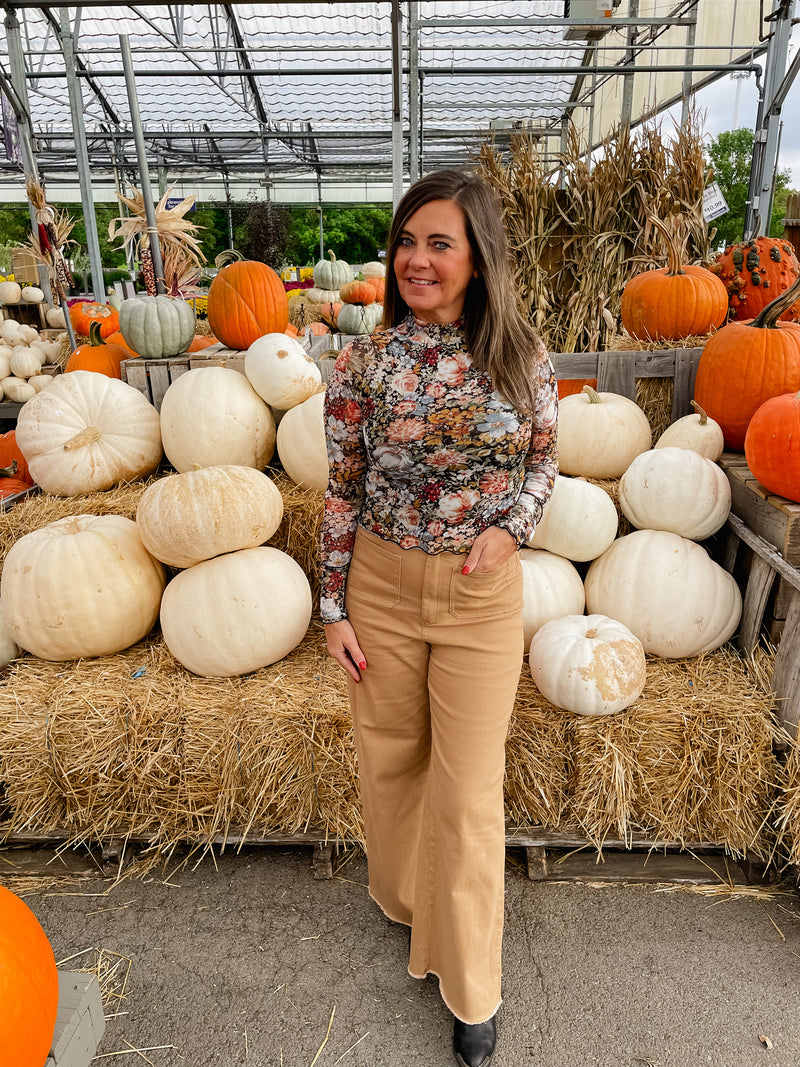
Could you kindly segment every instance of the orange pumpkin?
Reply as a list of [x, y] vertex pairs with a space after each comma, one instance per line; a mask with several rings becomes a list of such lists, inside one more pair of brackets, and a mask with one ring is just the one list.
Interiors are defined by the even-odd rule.
[[[773, 300], [785, 292], [800, 275], [800, 263], [791, 244], [785, 239], [762, 237], [731, 245], [718, 255], [710, 269], [722, 280], [728, 294], [731, 318], [740, 321], [752, 319]], [[796, 301], [782, 313], [781, 320], [794, 321], [800, 318], [800, 301]]]
[[307, 328], [313, 336], [318, 336], [326, 335], [330, 333], [330, 328], [323, 322], [320, 321], [309, 324]]
[[705, 345], [698, 365], [694, 400], [721, 426], [727, 447], [742, 451], [748, 426], [757, 409], [771, 397], [800, 389], [800, 324], [779, 320], [780, 315], [800, 296], [800, 278], [784, 294], [770, 304], [753, 321], [743, 322], [733, 321], [714, 334]]
[[383, 302], [385, 294], [385, 277], [372, 277], [374, 278], [364, 279], [375, 289], [377, 302]]
[[748, 466], [754, 477], [769, 491], [800, 503], [800, 392], [784, 394], [770, 398], [757, 409], [750, 422], [745, 437], [744, 448]]
[[321, 321], [330, 327], [335, 327], [338, 315], [342, 306], [341, 302], [327, 302], [320, 306], [319, 313], [321, 317]]
[[342, 302], [345, 303], [363, 305], [369, 305], [376, 302], [376, 289], [370, 282], [354, 280], [354, 281], [346, 283], [340, 287], [339, 294]]
[[93, 322], [99, 322], [101, 337], [106, 338], [111, 334], [119, 330], [119, 316], [117, 311], [109, 305], [89, 302], [79, 302], [70, 306], [69, 313], [73, 327], [77, 333], [89, 337], [90, 327]]
[[8, 468], [0, 468], [0, 499], [4, 499], [22, 492], [25, 492], [31, 488], [31, 484], [20, 479], [17, 475], [17, 466], [15, 460]]
[[299, 331], [297, 327], [289, 322], [284, 332], [291, 337], [299, 337]]
[[52, 949], [44, 931], [33, 913], [21, 899], [0, 885], [0, 1046], [3, 1063], [20, 1067], [42, 1067], [48, 1057], [54, 1033], [58, 1003], [59, 987], [58, 974]]
[[288, 323], [288, 303], [284, 287], [278, 275], [264, 263], [242, 260], [223, 267], [214, 279], [209, 290], [207, 305], [208, 323], [214, 335], [228, 347], [239, 350], [247, 349], [258, 338], [272, 332], [283, 333]]
[[218, 339], [212, 335], [196, 335], [187, 350], [189, 353], [200, 351], [209, 346], [218, 343]]
[[99, 324], [95, 322], [90, 325], [90, 338], [88, 343], [78, 346], [69, 358], [65, 369], [66, 373], [78, 370], [86, 370], [102, 373], [109, 377], [121, 379], [120, 362], [128, 357], [127, 352], [116, 346], [104, 342], [101, 337]]
[[16, 471], [14, 476], [29, 485], [33, 485], [34, 481], [29, 472], [26, 460], [16, 442], [16, 432], [12, 430], [0, 436], [0, 468], [9, 468], [12, 464], [16, 464]]
[[720, 279], [704, 267], [681, 264], [682, 249], [674, 237], [659, 219], [652, 217], [650, 221], [663, 237], [667, 248], [668, 267], [637, 274], [628, 281], [622, 292], [620, 313], [622, 323], [632, 337], [641, 340], [678, 340], [691, 336], [707, 334], [725, 321], [728, 309], [727, 293]]
[[567, 396], [582, 393], [583, 387], [587, 385], [596, 390], [597, 386], [597, 379], [565, 379], [557, 381], [558, 398], [562, 399]]
[[120, 348], [125, 352], [124, 359], [137, 358], [141, 358], [141, 354], [133, 350], [125, 341], [121, 332], [118, 330], [105, 338], [107, 344]]

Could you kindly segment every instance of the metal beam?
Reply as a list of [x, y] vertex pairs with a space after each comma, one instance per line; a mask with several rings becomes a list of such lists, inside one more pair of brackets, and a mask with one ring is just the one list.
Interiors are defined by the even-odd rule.
[[404, 164], [404, 148], [402, 110], [403, 92], [402, 39], [402, 14], [399, 0], [392, 0], [391, 11], [392, 83], [392, 124], [391, 128], [392, 150], [392, 171], [393, 207], [396, 207], [403, 194]]
[[105, 303], [105, 289], [92, 190], [91, 174], [87, 146], [81, 85], [75, 75], [74, 39], [68, 9], [60, 9], [60, 38], [63, 55], [73, 129], [78, 172], [94, 300], [100, 303]]
[[[119, 126], [121, 119], [98, 85], [96, 73], [88, 69], [75, 46], [75, 33], [73, 33], [73, 46], [72, 50], [74, 69], [81, 71], [106, 116], [114, 125]], [[61, 24], [46, 6], [41, 10], [49, 25], [60, 40]], [[63, 55], [63, 46], [61, 50]]]

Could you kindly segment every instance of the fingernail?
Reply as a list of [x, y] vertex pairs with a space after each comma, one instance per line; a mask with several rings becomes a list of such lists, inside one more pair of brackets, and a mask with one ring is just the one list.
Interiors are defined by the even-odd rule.
[[365, 670], [367, 667], [366, 661], [361, 660], [358, 664], [358, 665], [361, 670]]
[[468, 574], [470, 571], [469, 565], [465, 565], [462, 569], [461, 573], [464, 575]]

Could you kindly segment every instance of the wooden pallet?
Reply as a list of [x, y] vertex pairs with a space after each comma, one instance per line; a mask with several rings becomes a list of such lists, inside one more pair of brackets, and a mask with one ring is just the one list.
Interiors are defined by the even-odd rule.
[[11, 319], [25, 325], [35, 326], [40, 331], [47, 328], [46, 315], [47, 306], [44, 302], [34, 303], [21, 302], [17, 304], [6, 304], [0, 307], [0, 316], [4, 319]]

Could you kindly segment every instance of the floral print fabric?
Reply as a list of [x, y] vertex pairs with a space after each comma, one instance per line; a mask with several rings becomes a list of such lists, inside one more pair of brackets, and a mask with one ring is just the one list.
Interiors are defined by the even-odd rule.
[[347, 571], [358, 525], [406, 549], [418, 548], [426, 552], [468, 552], [477, 535], [493, 524], [508, 530], [520, 545], [530, 538], [557, 476], [557, 389], [553, 370], [543, 348], [538, 363], [538, 400], [533, 418], [521, 415], [493, 388], [488, 374], [475, 369], [465, 345], [460, 322], [442, 325], [422, 324], [411, 315], [395, 328], [352, 341], [338, 356], [324, 399], [330, 473], [321, 538], [322, 585], [321, 612], [324, 623], [345, 619], [344, 600]]

